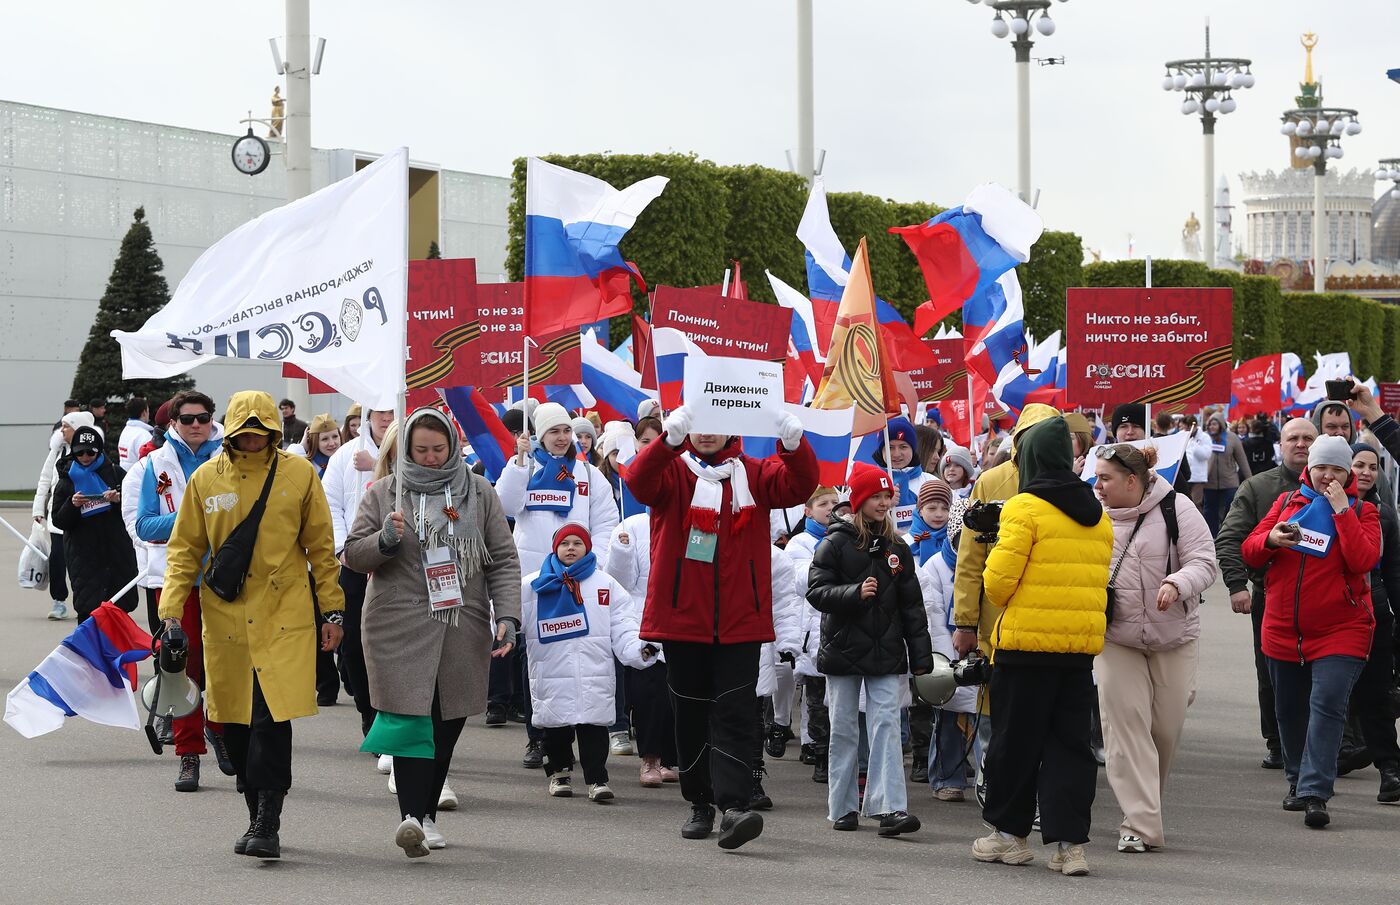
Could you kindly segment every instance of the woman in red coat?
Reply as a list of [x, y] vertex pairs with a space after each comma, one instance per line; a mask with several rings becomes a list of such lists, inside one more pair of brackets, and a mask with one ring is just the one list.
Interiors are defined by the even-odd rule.
[[796, 417], [786, 412], [779, 418], [778, 435], [782, 442], [779, 454], [759, 461], [742, 454], [738, 437], [691, 432], [691, 414], [683, 405], [665, 419], [663, 442], [648, 443], [627, 468], [625, 481], [636, 500], [651, 508], [651, 567], [640, 638], [664, 645], [674, 710], [681, 791], [693, 809], [681, 832], [683, 838], [704, 839], [712, 832], [716, 805], [724, 810], [718, 845], [727, 849], [738, 847], [762, 832], [762, 816], [747, 809], [751, 791], [750, 756], [759, 745], [755, 692], [761, 643], [773, 641], [769, 510], [805, 503], [818, 481], [818, 461]]
[[1380, 525], [1377, 507], [1357, 499], [1356, 481], [1350, 470], [1351, 450], [1344, 438], [1323, 436], [1313, 443], [1300, 489], [1282, 494], [1240, 548], [1245, 565], [1258, 570], [1268, 568], [1261, 644], [1272, 680], [1289, 792], [1283, 804], [1285, 810], [1305, 812], [1305, 825], [1319, 829], [1331, 822], [1326, 803], [1332, 797], [1339, 749], [1351, 691], [1368, 655], [1375, 625], [1368, 576], [1380, 557]]

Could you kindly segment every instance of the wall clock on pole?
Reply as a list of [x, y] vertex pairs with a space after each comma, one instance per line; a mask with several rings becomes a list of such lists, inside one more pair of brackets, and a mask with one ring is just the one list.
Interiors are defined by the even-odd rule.
[[270, 151], [266, 142], [254, 134], [250, 126], [247, 134], [236, 139], [233, 145], [231, 155], [235, 168], [246, 175], [253, 176], [263, 172], [270, 162]]

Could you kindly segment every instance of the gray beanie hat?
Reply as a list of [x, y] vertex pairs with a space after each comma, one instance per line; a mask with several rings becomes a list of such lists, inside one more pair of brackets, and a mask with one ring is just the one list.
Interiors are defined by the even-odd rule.
[[1335, 466], [1350, 472], [1353, 457], [1351, 447], [1345, 438], [1338, 436], [1324, 436], [1317, 437], [1310, 448], [1308, 459], [1308, 469], [1321, 465]]

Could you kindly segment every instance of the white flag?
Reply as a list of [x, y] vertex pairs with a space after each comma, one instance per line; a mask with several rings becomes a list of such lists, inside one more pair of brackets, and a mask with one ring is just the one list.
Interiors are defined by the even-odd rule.
[[392, 409], [404, 384], [404, 329], [406, 313], [407, 148], [400, 148], [347, 178], [242, 225], [204, 252], [179, 284], [170, 302], [135, 333], [111, 332], [122, 348], [123, 378], [163, 378], [183, 373], [220, 357], [291, 363], [373, 410]]

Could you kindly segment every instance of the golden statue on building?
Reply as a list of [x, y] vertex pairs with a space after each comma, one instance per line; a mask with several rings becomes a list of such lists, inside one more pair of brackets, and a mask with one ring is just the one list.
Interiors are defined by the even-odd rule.
[[283, 134], [283, 128], [285, 117], [285, 100], [280, 94], [280, 86], [275, 86], [271, 101], [270, 124], [268, 138], [281, 138]]
[[1188, 260], [1203, 260], [1202, 245], [1200, 237], [1201, 225], [1193, 210], [1181, 231], [1183, 257]]

